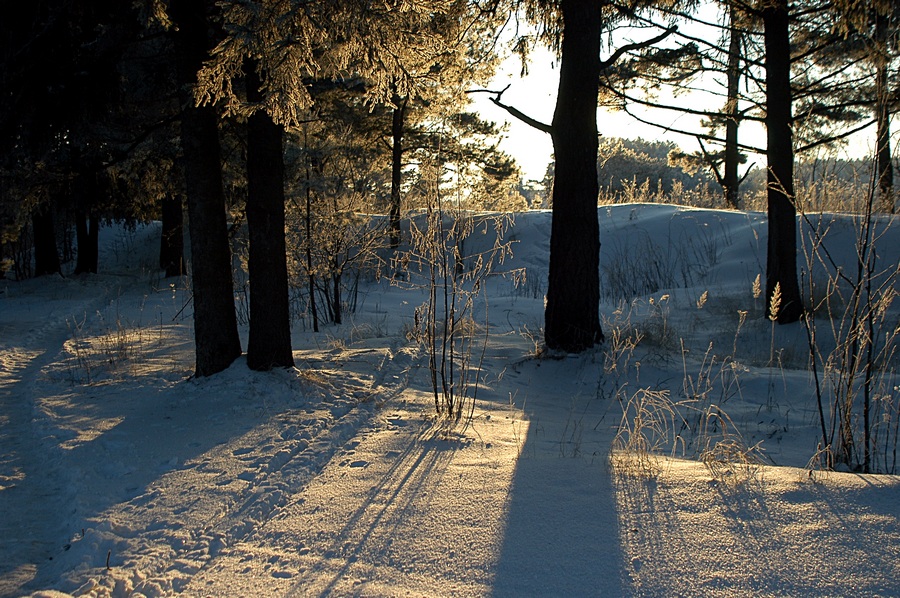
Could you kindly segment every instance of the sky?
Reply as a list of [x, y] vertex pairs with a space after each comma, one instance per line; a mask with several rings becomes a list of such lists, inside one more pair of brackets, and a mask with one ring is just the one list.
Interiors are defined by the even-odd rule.
[[[506, 60], [488, 87], [492, 90], [502, 90], [509, 84], [509, 88], [503, 95], [503, 102], [548, 125], [552, 120], [559, 78], [557, 58], [545, 48], [533, 51], [527, 73], [523, 77], [518, 58], [514, 57]], [[485, 119], [506, 125], [506, 131], [499, 147], [516, 158], [526, 179], [542, 180], [548, 164], [552, 159], [552, 145], [549, 135], [537, 130], [513, 117], [490, 101], [490, 94], [472, 94], [475, 108]], [[671, 140], [687, 151], [699, 150], [695, 139], [639, 122], [623, 112], [611, 111], [601, 108], [598, 112], [598, 128], [601, 134], [608, 137], [659, 139]], [[696, 119], [660, 110], [652, 112], [636, 109], [637, 113], [669, 126], [690, 129]], [[749, 143], [764, 144], [764, 132], [761, 128], [745, 125], [741, 131], [743, 140]], [[674, 98], [660, 98], [671, 102]]]
[[[518, 57], [506, 58], [488, 88], [495, 91], [509, 87], [503, 95], [503, 102], [540, 121], [549, 124], [552, 120], [558, 84], [558, 61], [552, 53], [542, 47], [532, 51], [527, 72], [523, 77]], [[552, 157], [552, 145], [549, 135], [535, 129], [513, 117], [490, 101], [490, 93], [471, 93], [475, 109], [487, 120], [507, 125], [499, 147], [517, 159], [526, 180], [541, 180]], [[688, 152], [700, 150], [698, 143], [694, 138], [639, 122], [623, 112], [602, 109], [598, 110], [598, 128], [601, 134], [608, 137], [637, 138], [672, 141]], [[634, 112], [663, 126], [689, 130], [701, 130], [698, 118], [662, 110], [646, 110], [634, 106]], [[871, 128], [854, 135], [847, 146], [839, 151], [840, 157], [863, 157], [871, 154], [873, 132]], [[698, 93], [681, 94], [675, 99], [663, 91], [660, 100], [667, 103], [717, 108], [722, 98], [711, 99]], [[765, 147], [765, 129], [760, 123], [748, 123], [742, 125], [739, 132], [740, 142], [755, 147]], [[748, 164], [764, 165], [764, 156], [750, 154]], [[710, 81], [708, 87], [722, 90], [720, 85]], [[632, 42], [643, 38], [648, 34], [639, 32]], [[896, 147], [898, 135], [895, 131], [893, 138]]]

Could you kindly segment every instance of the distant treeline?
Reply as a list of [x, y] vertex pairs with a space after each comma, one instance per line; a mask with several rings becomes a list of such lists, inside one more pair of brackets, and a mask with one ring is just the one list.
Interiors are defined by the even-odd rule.
[[[651, 202], [674, 203], [697, 206], [723, 208], [722, 189], [709, 169], [683, 158], [686, 154], [672, 141], [616, 138], [601, 138], [598, 156], [598, 180], [600, 188], [599, 203]], [[874, 163], [871, 159], [849, 159], [832, 157], [797, 160], [795, 173], [798, 199], [808, 210], [855, 211], [872, 188]], [[740, 207], [751, 210], [765, 210], [766, 167], [748, 163], [740, 187]], [[535, 192], [533, 185], [520, 192], [529, 199], [532, 207], [547, 207], [554, 170], [551, 162], [542, 182], [544, 190]]]

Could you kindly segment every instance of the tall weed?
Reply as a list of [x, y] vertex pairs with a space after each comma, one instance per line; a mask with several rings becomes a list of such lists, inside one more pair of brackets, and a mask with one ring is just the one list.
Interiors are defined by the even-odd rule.
[[853, 217], [853, 263], [840, 263], [832, 238], [839, 239], [842, 231], [833, 217], [804, 215], [805, 233], [802, 237], [807, 272], [824, 272], [825, 277], [806, 274], [804, 281], [809, 308], [804, 318], [810, 364], [816, 395], [820, 432], [820, 451], [828, 455], [832, 462], [857, 471], [897, 473], [898, 425], [900, 414], [895, 396], [898, 342], [897, 311], [894, 307], [900, 275], [900, 263], [882, 260], [884, 237], [894, 218], [874, 213], [875, 193], [873, 188], [869, 193], [865, 211]]
[[[399, 254], [396, 260], [406, 273], [406, 277], [396, 277], [393, 283], [426, 292], [426, 301], [415, 310], [413, 327], [409, 335], [424, 346], [428, 359], [436, 414], [453, 422], [470, 421], [480, 384], [480, 372], [489, 333], [489, 306], [486, 287], [495, 265], [511, 254], [511, 244], [503, 238], [508, 225], [508, 219], [501, 215], [476, 215], [462, 208], [459, 203], [443, 201], [439, 185], [434, 183], [423, 215], [410, 219], [411, 243], [409, 251]], [[487, 246], [479, 245], [477, 241], [487, 238], [494, 239]]]

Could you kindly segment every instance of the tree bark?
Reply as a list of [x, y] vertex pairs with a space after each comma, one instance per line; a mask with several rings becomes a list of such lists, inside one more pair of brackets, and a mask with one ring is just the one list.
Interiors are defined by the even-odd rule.
[[48, 206], [36, 210], [32, 215], [34, 258], [35, 266], [34, 277], [52, 274], [61, 274], [61, 266], [56, 241], [56, 237], [52, 209]]
[[211, 47], [209, 31], [206, 17], [207, 3], [181, 0], [170, 3], [170, 15], [177, 26], [175, 34], [176, 59], [182, 106], [181, 136], [188, 208], [192, 271], [196, 360], [195, 375], [200, 377], [224, 371], [241, 353], [234, 305], [231, 256], [227, 231], [218, 130], [218, 118], [212, 106], [196, 107], [192, 91], [196, 76]]
[[598, 134], [596, 117], [600, 69], [601, 3], [581, 0], [562, 0], [561, 7], [564, 22], [558, 95], [551, 130], [555, 160], [548, 288], [545, 312], [545, 343], [549, 349], [571, 352], [581, 352], [604, 340], [599, 318], [599, 228], [597, 209], [598, 188], [597, 173]]
[[740, 182], [738, 174], [738, 170], [740, 155], [738, 147], [739, 112], [738, 98], [740, 81], [741, 35], [736, 23], [737, 17], [737, 8], [733, 6], [730, 9], [730, 36], [727, 77], [726, 131], [722, 182], [725, 204], [733, 208], [738, 209], [739, 187]]
[[882, 211], [893, 214], [895, 208], [893, 169], [890, 135], [890, 93], [888, 77], [888, 29], [887, 16], [876, 10], [876, 91], [875, 116], [877, 124], [876, 139], [876, 157], [878, 192]]
[[[268, 370], [274, 367], [290, 367], [294, 365], [291, 346], [289, 298], [286, 257], [283, 146], [283, 128], [274, 122], [264, 110], [258, 110], [248, 119], [247, 158], [247, 177], [248, 191], [246, 209], [249, 236], [250, 316], [247, 364], [253, 370]], [[254, 102], [262, 101], [261, 82], [255, 61], [245, 62], [245, 76], [248, 100]]]
[[[314, 332], [319, 333], [319, 325], [317, 305], [315, 297], [316, 286], [313, 266], [312, 247], [313, 242], [312, 235], [312, 199], [311, 176], [311, 157], [307, 156], [305, 164], [306, 186], [305, 194], [306, 204], [305, 224], [306, 240], [305, 254], [308, 277], [308, 287], [309, 303], [313, 325]], [[308, 138], [304, 130], [304, 144], [308, 146]]]
[[98, 235], [99, 219], [95, 212], [99, 190], [97, 169], [88, 164], [82, 164], [80, 171], [75, 178], [72, 188], [71, 202], [75, 209], [75, 221], [77, 253], [74, 274], [91, 273], [97, 273], [98, 269], [99, 249], [99, 239]]
[[[804, 312], [797, 276], [797, 224], [793, 181], [794, 159], [792, 135], [792, 99], [790, 83], [790, 55], [788, 0], [767, 0], [762, 12], [764, 33], [766, 80], [767, 184], [768, 235], [766, 285], [766, 315], [783, 324], [797, 321]], [[781, 294], [777, 310], [773, 311], [776, 286]]]
[[160, 268], [164, 269], [166, 278], [185, 274], [183, 224], [183, 212], [182, 199], [179, 194], [172, 194], [164, 198], [161, 203], [162, 230], [161, 235], [159, 263]]
[[407, 104], [407, 99], [395, 95], [393, 100], [395, 107], [392, 113], [392, 155], [391, 178], [391, 198], [389, 219], [390, 237], [390, 247], [396, 249], [401, 243], [401, 229], [400, 225], [401, 203], [402, 165], [404, 123]]
[[93, 212], [89, 215], [80, 210], [75, 214], [76, 222], [77, 259], [74, 274], [93, 273], [98, 273], [99, 247], [99, 219]]

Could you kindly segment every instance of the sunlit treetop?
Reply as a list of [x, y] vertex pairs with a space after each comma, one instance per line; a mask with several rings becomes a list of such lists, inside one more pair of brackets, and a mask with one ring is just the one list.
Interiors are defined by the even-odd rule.
[[[378, 2], [363, 0], [267, 0], [256, 2], [230, 0], [220, 5], [223, 36], [199, 74], [195, 96], [198, 104], [221, 103], [226, 114], [245, 117], [262, 108], [281, 124], [291, 127], [302, 122], [313, 101], [308, 88], [312, 82], [326, 80], [363, 80], [367, 102], [390, 104], [395, 97], [413, 97], [426, 95], [425, 89], [434, 84], [448, 58], [462, 53], [484, 22], [476, 6], [464, 0], [385, 0]], [[248, 102], [239, 91], [246, 59], [254, 60], [262, 78], [263, 101], [258, 104]]]

